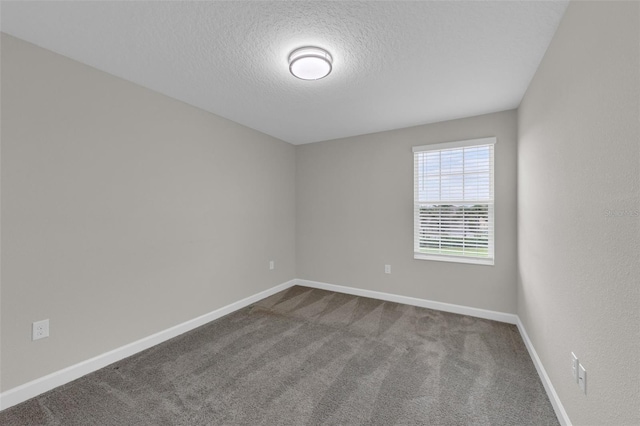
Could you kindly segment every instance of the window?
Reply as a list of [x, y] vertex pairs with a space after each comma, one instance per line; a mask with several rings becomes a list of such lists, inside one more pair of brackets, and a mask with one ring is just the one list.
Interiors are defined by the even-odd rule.
[[414, 258], [490, 265], [494, 265], [494, 146], [497, 138], [484, 138], [480, 139], [414, 147]]

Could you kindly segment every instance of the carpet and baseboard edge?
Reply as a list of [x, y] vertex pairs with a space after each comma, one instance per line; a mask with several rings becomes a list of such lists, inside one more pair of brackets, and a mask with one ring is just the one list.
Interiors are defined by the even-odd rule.
[[513, 324], [517, 324], [517, 315], [459, 305], [399, 295], [332, 284], [307, 280], [297, 279], [297, 285], [344, 293], [352, 295], [366, 297], [414, 306], [475, 317]]
[[521, 321], [518, 315], [398, 295], [301, 279], [293, 279], [198, 317], [105, 353], [8, 390], [0, 394], [0, 411], [25, 401], [137, 353], [247, 306], [267, 297], [296, 285], [388, 301], [481, 318], [503, 322], [516, 325], [520, 333], [561, 425], [570, 426], [571, 422]]
[[536, 351], [532, 343], [520, 318], [518, 316], [516, 324], [527, 349], [540, 378], [558, 419], [558, 420], [562, 426], [571, 426], [572, 424], [564, 407]]
[[529, 337], [523, 324], [517, 315], [471, 307], [404, 296], [380, 292], [301, 279], [297, 279], [296, 284], [298, 285], [377, 299], [432, 309], [507, 323], [516, 325], [519, 331], [552, 405], [559, 422], [563, 426], [571, 426], [572, 424], [546, 371]]
[[294, 279], [258, 293], [167, 329], [68, 367], [8, 390], [0, 394], [0, 410], [3, 410], [70, 382], [95, 371], [189, 331], [221, 317], [243, 308], [276, 293], [296, 285], [296, 280]]

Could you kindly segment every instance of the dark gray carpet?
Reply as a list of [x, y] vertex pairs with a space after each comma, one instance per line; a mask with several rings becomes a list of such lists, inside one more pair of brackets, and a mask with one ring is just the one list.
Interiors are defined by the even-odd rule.
[[0, 425], [358, 425], [558, 425], [555, 415], [516, 327], [512, 325], [377, 300], [296, 286], [234, 313], [0, 413]]

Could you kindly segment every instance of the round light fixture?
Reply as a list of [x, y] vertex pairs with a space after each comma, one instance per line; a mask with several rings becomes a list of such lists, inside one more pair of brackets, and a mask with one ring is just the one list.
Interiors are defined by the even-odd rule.
[[300, 79], [305, 80], [317, 80], [325, 77], [332, 71], [332, 56], [326, 50], [316, 47], [301, 47], [293, 51], [289, 56], [289, 67], [291, 74]]

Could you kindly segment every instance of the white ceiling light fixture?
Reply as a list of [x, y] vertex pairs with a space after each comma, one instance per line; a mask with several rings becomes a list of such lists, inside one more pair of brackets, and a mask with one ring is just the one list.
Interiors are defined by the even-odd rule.
[[292, 75], [303, 80], [318, 80], [327, 76], [332, 70], [332, 64], [333, 60], [331, 55], [326, 50], [316, 47], [308, 46], [294, 50], [289, 56], [289, 69]]

